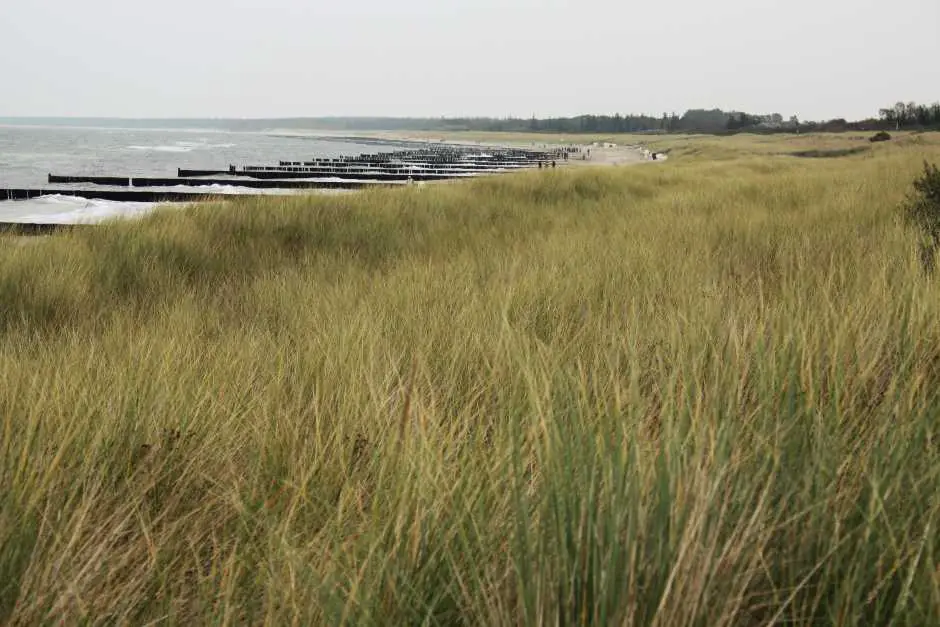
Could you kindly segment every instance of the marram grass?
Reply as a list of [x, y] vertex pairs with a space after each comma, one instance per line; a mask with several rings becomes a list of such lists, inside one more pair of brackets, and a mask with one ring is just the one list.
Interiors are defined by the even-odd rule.
[[0, 621], [11, 624], [534, 625], [929, 625], [940, 617], [940, 286], [920, 273], [913, 236], [898, 222], [896, 208], [924, 159], [940, 157], [935, 144], [913, 143], [851, 158], [807, 160], [769, 156], [534, 173], [461, 184], [349, 195], [210, 205], [53, 237], [31, 247], [0, 239]]

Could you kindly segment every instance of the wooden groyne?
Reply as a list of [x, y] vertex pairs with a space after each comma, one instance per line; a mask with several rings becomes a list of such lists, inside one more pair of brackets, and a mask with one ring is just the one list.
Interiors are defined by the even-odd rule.
[[349, 180], [404, 181], [410, 179], [416, 181], [431, 181], [473, 177], [485, 174], [494, 174], [498, 172], [487, 172], [455, 170], [447, 171], [398, 168], [386, 168], [378, 169], [354, 168], [344, 169], [340, 168], [269, 166], [249, 166], [242, 169], [218, 170], [196, 170], [178, 169], [177, 176], [181, 178], [206, 177], [219, 177], [226, 176], [242, 178], [276, 179], [317, 178], [341, 178]]
[[25, 200], [48, 196], [67, 196], [88, 199], [128, 202], [147, 202], [151, 203], [174, 202], [192, 202], [230, 200], [234, 198], [252, 198], [271, 197], [267, 195], [218, 194], [209, 193], [164, 191], [134, 190], [78, 189], [55, 189], [51, 188], [35, 189], [8, 188], [0, 190], [0, 200]]
[[259, 167], [251, 170], [219, 171], [204, 171], [178, 170], [179, 177], [185, 179], [226, 176], [238, 177], [229, 180], [228, 184], [241, 185], [243, 180], [257, 179], [264, 180], [276, 180], [330, 178], [339, 178], [350, 181], [407, 182], [409, 179], [413, 181], [441, 181], [462, 178], [470, 178], [478, 176], [474, 173], [430, 173], [421, 171], [395, 170], [351, 170], [345, 171], [317, 168], [295, 168]]
[[341, 180], [304, 180], [252, 179], [246, 178], [226, 179], [175, 177], [168, 178], [138, 177], [117, 178], [113, 177], [81, 176], [62, 176], [50, 174], [47, 181], [51, 184], [81, 184], [106, 185], [124, 187], [167, 187], [180, 186], [191, 187], [224, 186], [259, 189], [306, 189], [310, 190], [323, 189], [359, 189], [378, 186], [401, 185], [402, 183], [395, 181]]
[[418, 169], [425, 169], [444, 172], [453, 171], [484, 172], [503, 170], [510, 170], [532, 168], [535, 164], [511, 162], [512, 161], [485, 163], [471, 162], [447, 163], [443, 164], [430, 161], [417, 160], [413, 161], [369, 162], [352, 162], [336, 161], [324, 159], [311, 161], [280, 161], [277, 167], [316, 167], [342, 169], [342, 170], [366, 167], [376, 167], [381, 168], [396, 167]]
[[414, 182], [434, 182], [508, 173], [564, 160], [569, 156], [565, 149], [546, 151], [471, 146], [435, 145], [411, 149], [336, 158], [316, 158], [304, 160], [281, 160], [275, 165], [228, 165], [227, 169], [210, 170], [178, 169], [176, 177], [69, 175], [48, 174], [48, 184], [88, 185], [97, 186], [91, 189], [70, 188], [0, 189], [0, 200], [23, 200], [52, 195], [125, 202], [189, 202], [231, 200], [233, 196], [255, 198], [269, 195], [220, 193], [136, 188], [187, 187], [208, 187], [213, 186], [258, 189], [307, 190], [326, 189], [347, 190], [407, 184]]

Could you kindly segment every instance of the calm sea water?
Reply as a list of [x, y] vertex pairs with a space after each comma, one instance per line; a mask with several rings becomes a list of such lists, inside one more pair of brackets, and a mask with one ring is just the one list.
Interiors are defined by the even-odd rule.
[[[47, 188], [47, 174], [173, 177], [177, 175], [177, 168], [200, 169], [226, 169], [230, 165], [259, 165], [276, 163], [280, 160], [302, 160], [317, 157], [334, 157], [380, 151], [378, 147], [278, 133], [243, 133], [194, 129], [187, 130], [48, 127], [0, 125], [0, 188]], [[53, 196], [26, 201], [0, 201], [0, 220], [55, 222], [87, 222], [109, 217], [142, 213], [153, 208], [150, 203], [122, 203]]]

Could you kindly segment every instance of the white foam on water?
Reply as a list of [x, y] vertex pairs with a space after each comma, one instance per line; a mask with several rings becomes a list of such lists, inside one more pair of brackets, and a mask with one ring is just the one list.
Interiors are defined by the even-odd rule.
[[159, 203], [109, 201], [96, 199], [87, 199], [63, 195], [49, 195], [27, 200], [0, 202], [0, 220], [11, 222], [58, 224], [91, 224], [114, 218], [133, 218], [145, 215], [154, 209]]
[[181, 185], [153, 188], [135, 188], [135, 190], [142, 190], [165, 191], [213, 194], [238, 195], [287, 195], [307, 190], [277, 189], [259, 189], [246, 187], [242, 187], [235, 185], [225, 185], [214, 184], [202, 186], [191, 186]]
[[314, 176], [307, 178], [307, 177], [295, 179], [288, 179], [291, 180], [295, 180], [305, 182], [380, 182], [376, 180], [370, 180], [346, 179], [339, 176], [331, 176], [319, 177]]
[[[115, 218], [139, 218], [153, 211], [156, 207], [171, 205], [184, 206], [193, 202], [168, 203], [117, 201], [98, 199], [88, 199], [61, 194], [43, 196], [26, 200], [0, 201], [0, 222], [11, 222], [57, 224], [92, 224]], [[233, 186], [210, 185], [212, 186], [179, 186], [152, 188], [156, 192], [168, 191], [212, 194], [239, 195], [288, 195], [341, 192], [346, 190], [304, 190], [282, 189], [257, 189]]]
[[171, 145], [157, 145], [153, 146], [137, 145], [133, 145], [125, 147], [129, 150], [144, 152], [186, 153], [198, 150], [211, 150], [232, 148], [237, 145], [233, 143], [211, 143], [204, 138], [194, 141], [178, 141]]
[[145, 152], [159, 152], [182, 153], [191, 152], [195, 148], [188, 146], [170, 145], [164, 146], [145, 146], [133, 145], [126, 148], [130, 150]]
[[203, 138], [197, 141], [179, 141], [175, 142], [175, 145], [183, 148], [200, 149], [217, 149], [234, 147], [237, 144], [231, 143], [215, 143], [217, 144], [210, 143], [207, 139]]

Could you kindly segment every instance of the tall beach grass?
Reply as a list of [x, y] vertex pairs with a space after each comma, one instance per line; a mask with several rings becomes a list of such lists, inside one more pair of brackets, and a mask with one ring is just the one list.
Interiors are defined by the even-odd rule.
[[52, 237], [33, 247], [0, 239], [0, 618], [9, 624], [536, 625], [929, 625], [940, 614], [940, 285], [921, 274], [911, 234], [897, 221], [896, 208], [924, 159], [940, 159], [937, 142], [875, 147], [870, 154], [836, 159], [799, 159], [706, 142], [694, 158], [623, 168], [546, 171], [457, 184], [331, 197], [277, 198], [163, 211], [147, 219]]

